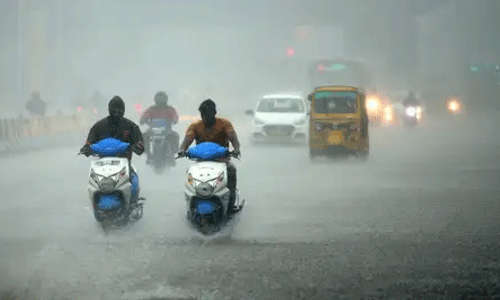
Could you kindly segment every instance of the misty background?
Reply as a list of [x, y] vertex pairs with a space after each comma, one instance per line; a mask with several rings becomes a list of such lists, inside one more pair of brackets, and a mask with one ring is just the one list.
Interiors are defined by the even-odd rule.
[[43, 100], [49, 103], [48, 112], [58, 109], [74, 111], [75, 98], [87, 99], [98, 88], [107, 99], [116, 94], [121, 95], [128, 105], [139, 102], [149, 105], [156, 90], [166, 90], [173, 104], [182, 112], [192, 113], [202, 98], [210, 96], [224, 109], [230, 110], [253, 104], [260, 94], [279, 89], [307, 90], [306, 79], [307, 64], [316, 59], [340, 57], [362, 59], [370, 64], [375, 75], [377, 88], [394, 89], [425, 89], [431, 78], [443, 78], [444, 84], [451, 84], [464, 64], [471, 62], [499, 62], [500, 36], [499, 24], [500, 2], [493, 0], [471, 1], [434, 0], [354, 1], [264, 1], [192, 0], [188, 1], [46, 0], [1, 0], [0, 5], [0, 102], [3, 111], [21, 111], [33, 91], [40, 91]]

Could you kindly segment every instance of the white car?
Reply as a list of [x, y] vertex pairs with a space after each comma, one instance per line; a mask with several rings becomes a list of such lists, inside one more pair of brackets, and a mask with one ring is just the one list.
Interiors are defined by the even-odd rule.
[[271, 94], [265, 96], [257, 102], [255, 111], [247, 111], [254, 116], [252, 123], [251, 141], [297, 141], [306, 142], [307, 134], [309, 127], [309, 105], [302, 95], [298, 94]]

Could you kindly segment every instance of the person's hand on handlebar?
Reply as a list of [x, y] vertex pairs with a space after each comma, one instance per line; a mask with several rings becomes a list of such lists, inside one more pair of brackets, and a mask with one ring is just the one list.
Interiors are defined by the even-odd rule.
[[87, 157], [91, 155], [92, 155], [93, 152], [89, 145], [86, 145], [81, 148], [80, 153], [86, 156]]
[[233, 156], [238, 159], [240, 158], [241, 154], [240, 149], [234, 149], [232, 152]]
[[181, 158], [186, 156], [186, 151], [182, 149], [181, 150], [177, 152], [177, 158]]

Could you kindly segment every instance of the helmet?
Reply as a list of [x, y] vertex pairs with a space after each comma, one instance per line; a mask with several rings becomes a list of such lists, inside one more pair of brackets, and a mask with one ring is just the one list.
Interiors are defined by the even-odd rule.
[[160, 91], [156, 93], [154, 97], [155, 104], [160, 105], [166, 105], [168, 102], [168, 97], [165, 91]]

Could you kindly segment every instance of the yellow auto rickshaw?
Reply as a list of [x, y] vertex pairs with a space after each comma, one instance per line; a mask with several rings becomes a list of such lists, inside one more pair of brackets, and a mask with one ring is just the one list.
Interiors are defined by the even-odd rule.
[[368, 115], [365, 102], [366, 94], [362, 89], [348, 86], [323, 86], [315, 88], [313, 92], [308, 95], [308, 99], [311, 103], [310, 114], [309, 145], [311, 160], [318, 156], [327, 156], [331, 157], [340, 156], [353, 155], [362, 160], [367, 160], [369, 153]]

